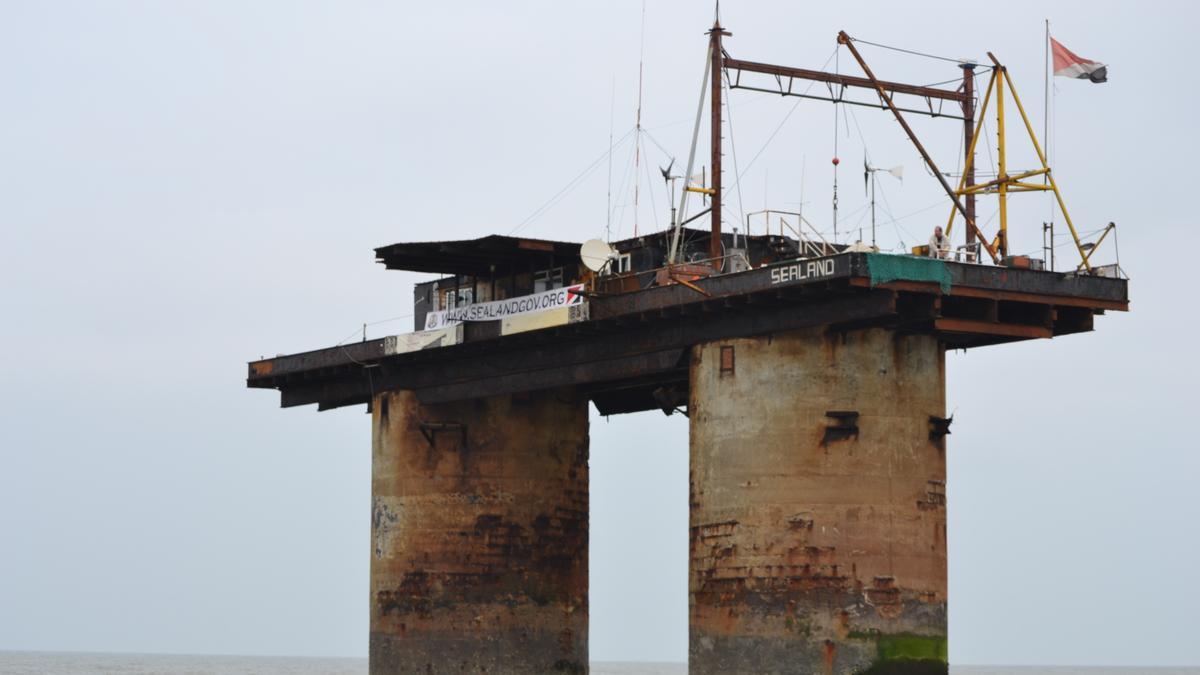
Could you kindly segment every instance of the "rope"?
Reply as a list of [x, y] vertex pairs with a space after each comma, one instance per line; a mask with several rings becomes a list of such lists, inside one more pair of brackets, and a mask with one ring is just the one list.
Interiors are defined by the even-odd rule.
[[370, 322], [363, 323], [360, 328], [357, 328], [344, 338], [335, 343], [334, 347], [340, 347], [348, 342], [354, 337], [363, 335], [365, 339], [365, 327], [374, 326], [404, 319], [412, 318], [415, 314], [409, 313], [409, 314], [397, 316]]

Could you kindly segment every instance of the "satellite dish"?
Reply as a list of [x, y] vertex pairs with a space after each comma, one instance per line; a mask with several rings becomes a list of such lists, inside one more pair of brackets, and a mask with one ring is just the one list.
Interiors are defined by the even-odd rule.
[[598, 239], [592, 239], [583, 243], [581, 247], [580, 255], [585, 266], [593, 272], [597, 272], [604, 268], [618, 254], [605, 242]]

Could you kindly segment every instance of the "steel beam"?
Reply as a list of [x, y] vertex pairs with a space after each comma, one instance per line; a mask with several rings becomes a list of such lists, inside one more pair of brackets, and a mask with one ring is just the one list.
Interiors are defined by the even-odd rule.
[[281, 406], [288, 407], [328, 401], [356, 403], [366, 402], [376, 392], [397, 389], [418, 390], [423, 401], [446, 401], [504, 392], [528, 391], [566, 384], [586, 385], [633, 376], [650, 370], [671, 371], [679, 362], [678, 351], [672, 362], [669, 350], [679, 350], [701, 341], [822, 325], [834, 325], [888, 320], [896, 316], [895, 294], [890, 291], [877, 290], [804, 304], [783, 305], [714, 319], [694, 317], [628, 328], [620, 341], [601, 335], [550, 346], [533, 344], [516, 347], [504, 354], [482, 359], [460, 359], [396, 365], [389, 364], [334, 379], [293, 383], [281, 389]]
[[[781, 77], [809, 80], [846, 87], [851, 87], [875, 90], [875, 84], [870, 79], [843, 75], [814, 70], [746, 61], [740, 59], [726, 58], [724, 62], [726, 69], [760, 73]], [[967, 100], [967, 96], [962, 92], [879, 80], [879, 85], [884, 89], [893, 93], [914, 95], [918, 97], [951, 101], [961, 103]]]

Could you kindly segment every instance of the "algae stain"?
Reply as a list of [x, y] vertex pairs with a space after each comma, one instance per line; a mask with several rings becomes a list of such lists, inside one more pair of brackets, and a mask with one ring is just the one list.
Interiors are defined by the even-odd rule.
[[903, 633], [879, 635], [876, 642], [878, 659], [882, 661], [888, 661], [901, 659], [918, 660], [939, 660], [945, 663], [948, 659], [948, 650], [947, 639], [943, 636], [925, 636]]
[[948, 642], [946, 636], [927, 636], [908, 633], [882, 634], [874, 631], [866, 632], [856, 631], [847, 636], [853, 639], [874, 641], [876, 646], [876, 660], [871, 667], [861, 672], [861, 675], [943, 675], [948, 673]]

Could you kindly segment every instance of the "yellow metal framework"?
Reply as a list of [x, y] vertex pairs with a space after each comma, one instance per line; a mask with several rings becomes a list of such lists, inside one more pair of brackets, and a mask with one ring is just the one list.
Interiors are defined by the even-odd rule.
[[[955, 192], [958, 197], [973, 194], [996, 193], [999, 200], [999, 230], [991, 245], [1003, 256], [1008, 255], [1008, 227], [1007, 198], [1010, 193], [1039, 191], [1053, 191], [1082, 260], [1079, 267], [1091, 272], [1090, 256], [1102, 239], [1086, 249], [1080, 239], [1032, 126], [1006, 68], [989, 51], [988, 55], [994, 65], [979, 114], [979, 118], [969, 148], [965, 167]], [[1004, 97], [1006, 86], [1016, 106], [1041, 164], [1041, 168], [1011, 175], [1007, 174], [1005, 111]], [[966, 177], [970, 171], [993, 92], [995, 92], [998, 142], [998, 175], [995, 180], [969, 186], [965, 185]], [[956, 209], [951, 208], [945, 234], [949, 236], [954, 224]], [[1039, 184], [1025, 181], [1038, 176], [1044, 176], [1047, 183]]]

